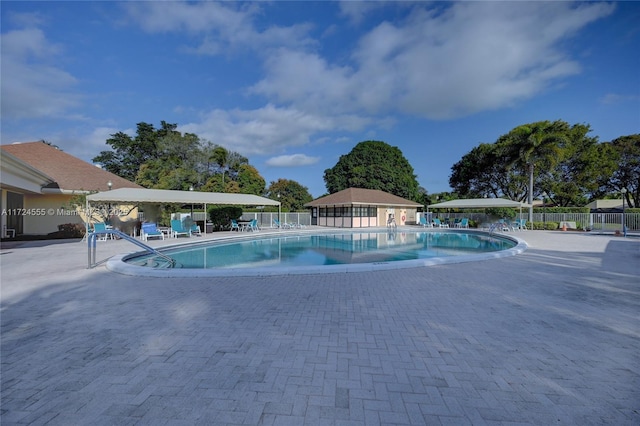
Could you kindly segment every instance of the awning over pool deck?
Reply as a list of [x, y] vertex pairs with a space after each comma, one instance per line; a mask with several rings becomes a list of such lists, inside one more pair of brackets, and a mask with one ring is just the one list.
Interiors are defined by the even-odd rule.
[[251, 194], [229, 193], [221, 193], [151, 189], [127, 188], [118, 189], [92, 194], [86, 197], [88, 202], [132, 203], [133, 204], [139, 203], [196, 204], [236, 205], [259, 206], [267, 205], [274, 206], [280, 206], [280, 202], [263, 197]]
[[428, 206], [429, 209], [440, 208], [460, 209], [471, 208], [498, 208], [509, 207], [516, 208], [531, 207], [527, 203], [497, 198], [478, 198], [474, 199], [461, 199], [448, 201], [440, 203], [434, 204]]

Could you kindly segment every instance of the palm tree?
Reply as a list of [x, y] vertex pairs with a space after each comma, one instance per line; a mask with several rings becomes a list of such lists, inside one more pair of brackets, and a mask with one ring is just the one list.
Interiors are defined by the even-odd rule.
[[529, 208], [529, 222], [533, 223], [534, 174], [534, 170], [536, 163], [543, 163], [551, 167], [559, 162], [562, 149], [562, 144], [566, 142], [566, 135], [565, 131], [568, 130], [568, 124], [561, 121], [557, 121], [552, 123], [548, 121], [542, 121], [516, 127], [508, 134], [509, 148], [507, 155], [508, 164], [518, 167], [526, 168], [529, 175], [529, 183], [527, 192]]
[[210, 157], [210, 160], [217, 164], [222, 171], [222, 183], [224, 188], [224, 177], [225, 169], [228, 165], [229, 152], [223, 147], [217, 146], [213, 151]]

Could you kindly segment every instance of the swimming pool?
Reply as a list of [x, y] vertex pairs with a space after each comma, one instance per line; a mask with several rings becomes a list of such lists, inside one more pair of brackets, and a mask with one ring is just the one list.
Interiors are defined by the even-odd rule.
[[514, 237], [475, 231], [418, 231], [412, 230], [389, 232], [385, 229], [374, 231], [340, 231], [304, 233], [276, 233], [208, 242], [200, 244], [189, 244], [165, 249], [161, 251], [176, 261], [175, 268], [166, 268], [166, 263], [150, 254], [138, 253], [113, 257], [106, 265], [111, 270], [130, 275], [169, 277], [250, 276], [351, 272], [406, 268], [448, 263], [456, 263], [515, 255], [526, 249], [526, 243]]

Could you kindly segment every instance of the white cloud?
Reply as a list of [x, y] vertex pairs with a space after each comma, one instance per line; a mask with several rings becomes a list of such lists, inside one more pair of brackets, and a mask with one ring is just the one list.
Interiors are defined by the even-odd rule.
[[186, 124], [178, 129], [183, 132], [189, 132], [197, 134], [201, 137], [245, 155], [267, 155], [284, 150], [288, 147], [302, 146], [308, 144], [311, 140], [312, 135], [337, 130], [358, 130], [371, 123], [369, 119], [356, 116], [336, 116], [311, 114], [295, 108], [282, 108], [269, 104], [264, 107], [252, 110], [244, 110], [236, 109], [228, 111], [217, 109], [203, 115], [201, 122]]
[[313, 42], [307, 35], [311, 24], [303, 23], [286, 26], [271, 26], [258, 30], [255, 21], [262, 11], [260, 3], [206, 2], [195, 3], [179, 2], [127, 2], [125, 7], [129, 17], [146, 31], [151, 33], [184, 32], [203, 37], [198, 46], [185, 48], [187, 52], [205, 55], [216, 55], [235, 49], [249, 49], [260, 52], [266, 47], [275, 46], [306, 46]]
[[267, 76], [248, 90], [252, 93], [257, 94], [285, 103], [293, 103], [302, 108], [317, 111], [352, 111], [358, 107], [350, 96], [352, 91], [353, 77], [353, 71], [348, 67], [333, 66], [317, 54], [289, 49], [279, 49], [271, 53], [265, 64]]
[[380, 0], [376, 1], [353, 1], [347, 0], [347, 1], [339, 1], [340, 15], [345, 17], [355, 24], [359, 24], [363, 22], [368, 15], [373, 11], [384, 7], [388, 2]]
[[570, 3], [526, 2], [509, 3], [477, 2], [461, 2], [445, 7], [418, 4], [403, 22], [382, 22], [362, 37], [348, 64], [336, 63], [317, 54], [291, 49], [279, 49], [265, 62], [266, 76], [251, 88], [251, 92], [316, 111], [335, 111], [376, 114], [405, 113], [433, 119], [453, 118], [506, 107], [544, 91], [561, 79], [580, 72], [580, 66], [560, 44], [590, 23], [611, 13], [614, 5], [599, 3], [576, 6]]
[[4, 117], [21, 119], [25, 118], [62, 117], [66, 115], [69, 110], [80, 104], [80, 96], [73, 91], [77, 82], [76, 78], [58, 66], [52, 64], [61, 51], [61, 47], [47, 40], [42, 30], [35, 28], [24, 29], [11, 31], [1, 35], [2, 55], [2, 70], [1, 95], [2, 113]]
[[560, 44], [590, 22], [611, 13], [612, 6], [605, 4], [588, 4], [577, 7], [567, 3], [506, 3], [464, 2], [434, 9], [419, 3], [403, 22], [382, 22], [361, 37], [348, 62], [338, 62], [333, 58], [289, 45], [270, 49], [264, 57], [265, 77], [248, 89], [248, 93], [263, 96], [269, 103], [264, 107], [251, 110], [215, 110], [205, 115], [201, 123], [192, 123], [182, 128], [247, 155], [267, 155], [306, 144], [324, 132], [339, 131], [366, 131], [375, 133], [375, 128], [393, 126], [393, 114], [406, 113], [433, 119], [448, 119], [506, 107], [536, 95], [561, 79], [580, 72], [580, 66]]
[[[201, 38], [191, 51], [206, 54], [217, 54], [239, 48], [253, 49], [263, 61], [265, 76], [248, 88], [246, 93], [263, 97], [267, 103], [264, 107], [255, 109], [214, 110], [204, 115], [201, 122], [182, 126], [183, 131], [189, 131], [247, 155], [266, 155], [281, 152], [287, 148], [305, 145], [325, 132], [341, 130], [351, 132], [392, 126], [394, 113], [408, 114], [433, 119], [448, 119], [506, 107], [535, 96], [565, 78], [580, 72], [580, 65], [561, 44], [589, 23], [611, 13], [614, 6], [600, 3], [575, 6], [571, 3], [503, 2], [414, 3], [397, 7], [411, 8], [403, 20], [379, 23], [361, 36], [350, 56], [330, 57], [309, 48], [317, 45], [310, 38], [310, 25], [300, 24], [284, 27], [273, 26], [258, 30], [257, 20], [264, 5], [253, 3], [239, 5], [226, 3], [139, 2], [126, 4], [132, 18], [148, 32], [184, 31]], [[356, 21], [372, 14], [381, 4], [365, 5], [344, 3], [340, 5], [342, 15]]]
[[304, 154], [294, 154], [290, 155], [283, 155], [270, 158], [266, 162], [267, 165], [277, 167], [296, 167], [309, 165], [317, 163], [320, 159], [320, 157], [314, 157], [308, 156]]
[[640, 100], [640, 95], [635, 94], [626, 94], [608, 93], [600, 99], [600, 103], [607, 104], [614, 104], [624, 102], [629, 102], [636, 101]]

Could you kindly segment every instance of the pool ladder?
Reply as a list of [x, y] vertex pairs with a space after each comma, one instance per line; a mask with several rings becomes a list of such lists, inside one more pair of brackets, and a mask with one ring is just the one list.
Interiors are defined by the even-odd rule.
[[138, 246], [151, 253], [167, 261], [167, 267], [172, 268], [175, 266], [176, 260], [170, 257], [126, 234], [116, 229], [109, 229], [103, 230], [97, 232], [89, 233], [87, 238], [88, 246], [88, 268], [91, 269], [104, 261], [96, 263], [97, 236], [103, 234], [110, 234], [115, 235]]

